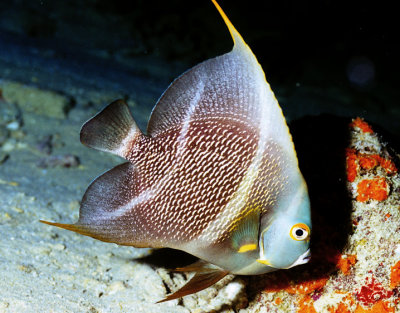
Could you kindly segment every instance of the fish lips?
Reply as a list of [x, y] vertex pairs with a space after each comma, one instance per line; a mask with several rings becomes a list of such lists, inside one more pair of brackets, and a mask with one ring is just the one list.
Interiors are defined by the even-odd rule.
[[308, 263], [311, 258], [311, 252], [309, 248], [308, 250], [301, 255], [299, 257], [293, 264], [286, 268], [286, 269], [291, 268], [295, 266], [303, 264]]

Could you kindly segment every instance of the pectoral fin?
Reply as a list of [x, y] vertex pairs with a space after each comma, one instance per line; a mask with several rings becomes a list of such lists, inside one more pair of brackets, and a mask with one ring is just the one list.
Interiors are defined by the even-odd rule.
[[232, 245], [235, 250], [239, 253], [244, 253], [256, 251], [258, 250], [258, 246], [260, 211], [259, 209], [254, 209], [246, 216], [240, 219], [236, 223], [236, 228], [233, 232], [232, 237]]
[[228, 274], [229, 272], [209, 263], [201, 260], [191, 265], [186, 267], [176, 269], [176, 271], [182, 272], [185, 271], [196, 271], [195, 275], [182, 287], [178, 290], [156, 303], [159, 303], [179, 298], [200, 291], [209, 287], [220, 280]]

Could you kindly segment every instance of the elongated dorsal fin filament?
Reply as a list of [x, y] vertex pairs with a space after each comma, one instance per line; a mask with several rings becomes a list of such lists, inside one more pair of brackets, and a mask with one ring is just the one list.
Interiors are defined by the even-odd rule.
[[247, 47], [247, 45], [240, 34], [233, 25], [222, 9], [216, 1], [217, 0], [212, 0], [213, 3], [219, 12], [225, 23], [228, 28], [234, 42], [234, 48], [239, 47]]

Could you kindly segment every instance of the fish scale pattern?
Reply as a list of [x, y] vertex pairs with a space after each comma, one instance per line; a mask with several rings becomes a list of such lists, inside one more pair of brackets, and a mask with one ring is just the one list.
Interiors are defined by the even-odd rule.
[[[237, 229], [246, 217], [254, 213], [258, 214], [261, 216], [273, 213], [274, 206], [279, 198], [286, 192], [287, 188], [288, 176], [285, 175], [286, 161], [284, 155], [278, 145], [270, 139], [263, 148], [264, 152], [259, 164], [253, 162], [254, 167], [251, 174], [241, 182], [241, 188], [244, 192], [237, 191], [231, 198], [220, 218], [220, 223], [216, 223], [213, 227], [208, 229], [207, 234], [204, 235], [207, 241], [220, 243], [230, 239], [232, 235]], [[245, 202], [243, 205], [243, 198], [245, 198]]]
[[227, 121], [225, 117], [191, 122], [185, 137], [178, 140], [179, 135], [178, 131], [172, 131], [146, 142], [141, 153], [136, 154], [137, 160], [132, 160], [137, 167], [142, 181], [146, 182], [147, 188], [140, 188], [144, 192], [152, 191], [150, 197], [133, 209], [142, 217], [143, 223], [147, 224], [146, 233], [142, 237], [151, 238], [163, 245], [189, 241], [200, 235], [203, 230], [214, 220], [218, 217], [234, 194], [254, 158], [257, 149], [258, 137], [255, 130], [233, 121]]

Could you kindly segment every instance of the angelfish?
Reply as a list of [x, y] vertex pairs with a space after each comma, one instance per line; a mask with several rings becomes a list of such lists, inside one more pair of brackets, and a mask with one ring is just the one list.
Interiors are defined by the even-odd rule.
[[116, 100], [82, 126], [80, 138], [82, 143], [92, 148], [113, 153], [128, 160], [100, 176], [91, 183], [83, 197], [78, 221], [74, 224], [47, 223], [107, 242], [136, 247], [167, 247], [185, 251], [199, 258], [197, 263], [177, 270], [195, 272], [193, 278], [179, 290], [161, 301], [171, 300], [207, 288], [228, 274], [255, 275], [288, 268], [308, 262], [310, 257], [309, 246], [311, 230], [310, 205], [307, 187], [299, 168], [293, 142], [280, 107], [255, 56], [215, 0], [212, 0], [226, 24], [234, 41], [234, 46], [231, 52], [206, 61], [192, 68], [176, 79], [162, 95], [153, 110], [148, 124], [146, 136], [139, 130], [125, 102]]

